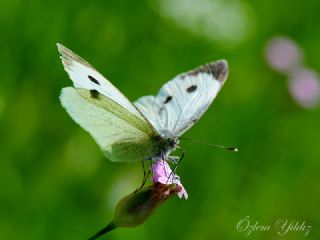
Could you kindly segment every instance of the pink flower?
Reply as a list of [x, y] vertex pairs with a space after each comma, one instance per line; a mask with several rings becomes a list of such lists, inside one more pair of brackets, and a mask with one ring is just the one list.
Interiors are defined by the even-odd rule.
[[311, 70], [302, 68], [295, 71], [290, 77], [289, 85], [289, 89], [293, 97], [296, 101], [299, 104], [303, 107], [308, 108], [314, 108], [319, 106], [320, 102], [320, 80], [316, 72], [315, 72]]
[[266, 58], [270, 66], [275, 70], [283, 73], [287, 73], [299, 66], [302, 58], [302, 52], [298, 45], [291, 39], [287, 37], [281, 36], [277, 36], [268, 41], [266, 52]]
[[165, 160], [161, 159], [159, 159], [154, 162], [151, 167], [153, 175], [153, 182], [156, 183], [158, 182], [166, 185], [175, 184], [179, 186], [180, 188], [178, 192], [177, 193], [179, 197], [180, 198], [185, 197], [186, 200], [188, 197], [188, 195], [180, 180], [180, 177], [174, 173], [172, 171], [169, 165]]

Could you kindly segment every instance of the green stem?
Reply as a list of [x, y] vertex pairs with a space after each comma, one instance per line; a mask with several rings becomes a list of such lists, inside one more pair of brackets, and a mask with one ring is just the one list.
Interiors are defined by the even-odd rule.
[[109, 224], [101, 230], [87, 240], [94, 240], [108, 232], [109, 232], [117, 227], [116, 226], [112, 221], [110, 224]]

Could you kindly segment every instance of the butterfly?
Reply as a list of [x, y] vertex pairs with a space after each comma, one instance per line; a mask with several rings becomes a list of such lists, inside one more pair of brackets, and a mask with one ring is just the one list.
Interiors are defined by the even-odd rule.
[[119, 162], [129, 162], [148, 159], [175, 159], [169, 154], [179, 146], [179, 137], [196, 123], [209, 107], [224, 84], [228, 75], [228, 66], [227, 61], [223, 60], [214, 61], [177, 76], [164, 85], [156, 96], [144, 96], [132, 103], [108, 80], [86, 61], [58, 42], [57, 46], [60, 53], [63, 65], [73, 83], [73, 87], [62, 88], [60, 99], [61, 103], [73, 120], [90, 133], [100, 147], [105, 157], [112, 161]]

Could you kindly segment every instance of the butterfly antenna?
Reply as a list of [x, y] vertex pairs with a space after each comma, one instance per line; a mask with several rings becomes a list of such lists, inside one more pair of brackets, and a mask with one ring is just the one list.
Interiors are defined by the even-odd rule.
[[182, 140], [189, 140], [194, 142], [199, 143], [210, 146], [219, 148], [233, 152], [237, 152], [239, 151], [238, 148], [234, 147], [227, 147], [219, 145], [213, 144], [198, 140], [190, 138], [183, 137], [185, 138], [179, 138]]

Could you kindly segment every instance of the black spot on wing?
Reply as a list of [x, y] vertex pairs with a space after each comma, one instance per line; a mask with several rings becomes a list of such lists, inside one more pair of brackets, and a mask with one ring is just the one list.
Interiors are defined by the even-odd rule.
[[100, 85], [99, 81], [90, 75], [88, 75], [89, 80], [94, 83], [98, 85]]
[[197, 88], [197, 86], [195, 85], [193, 85], [191, 86], [186, 89], [188, 93], [190, 93], [194, 92]]
[[90, 90], [90, 97], [94, 99], [98, 99], [100, 94], [97, 90]]
[[169, 103], [172, 99], [172, 96], [168, 96], [163, 103], [165, 104]]

